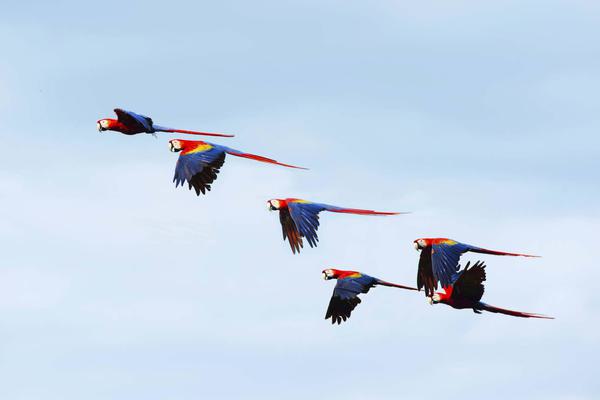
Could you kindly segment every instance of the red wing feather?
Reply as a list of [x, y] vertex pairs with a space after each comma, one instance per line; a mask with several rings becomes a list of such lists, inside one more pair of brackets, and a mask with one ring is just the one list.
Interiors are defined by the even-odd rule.
[[287, 208], [279, 210], [280, 222], [282, 227], [283, 239], [285, 240], [287, 239], [294, 254], [299, 253], [301, 248], [303, 247], [303, 242], [302, 237], [296, 226], [296, 225], [290, 214], [289, 210]]

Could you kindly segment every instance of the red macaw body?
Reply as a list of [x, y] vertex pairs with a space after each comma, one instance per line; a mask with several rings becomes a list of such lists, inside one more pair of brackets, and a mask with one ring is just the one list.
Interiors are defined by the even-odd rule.
[[421, 238], [414, 241], [415, 248], [421, 252], [418, 269], [417, 282], [418, 289], [425, 288], [425, 295], [431, 297], [433, 294], [434, 290], [438, 288], [438, 280], [444, 288], [450, 284], [453, 276], [458, 270], [459, 262], [461, 255], [466, 252], [471, 252], [494, 255], [509, 256], [538, 257], [533, 255], [505, 252], [487, 249], [458, 242], [454, 240], [445, 238]]
[[133, 135], [143, 133], [154, 134], [158, 132], [181, 133], [199, 135], [225, 137], [233, 137], [234, 135], [225, 134], [194, 131], [170, 128], [165, 127], [154, 124], [151, 118], [143, 115], [117, 108], [113, 111], [117, 114], [117, 119], [102, 119], [97, 121], [97, 127], [100, 132], [109, 130], [119, 132], [128, 135]]
[[363, 215], [376, 215], [385, 216], [402, 214], [395, 212], [381, 212], [370, 210], [350, 208], [346, 208], [294, 198], [288, 198], [284, 199], [272, 199], [267, 202], [268, 209], [272, 211], [278, 210], [283, 234], [283, 240], [287, 239], [294, 254], [299, 253], [301, 248], [303, 248], [303, 238], [306, 238], [311, 247], [316, 247], [318, 241], [317, 230], [319, 226], [319, 213], [323, 211]]
[[275, 160], [254, 154], [246, 153], [227, 147], [202, 141], [194, 141], [178, 139], [169, 141], [171, 152], [181, 152], [176, 165], [175, 174], [173, 180], [177, 187], [187, 182], [191, 191], [193, 187], [197, 195], [203, 194], [211, 189], [211, 185], [216, 179], [219, 172], [225, 161], [226, 154], [272, 164], [299, 169], [307, 169], [287, 164], [281, 163]]
[[485, 266], [483, 262], [478, 261], [471, 268], [468, 262], [466, 267], [455, 275], [450, 285], [444, 287], [442, 292], [437, 292], [428, 298], [431, 304], [443, 303], [457, 309], [471, 309], [476, 313], [480, 313], [484, 311], [495, 313], [499, 313], [512, 316], [526, 318], [533, 318], [554, 319], [544, 315], [517, 311], [496, 307], [480, 301], [484, 293], [484, 287], [483, 283], [486, 279]]
[[385, 281], [361, 273], [357, 271], [353, 271], [333, 269], [327, 269], [322, 271], [323, 277], [326, 280], [336, 279], [337, 281], [334, 291], [327, 309], [325, 319], [331, 318], [332, 324], [338, 324], [350, 318], [352, 312], [361, 301], [358, 295], [362, 293], [366, 294], [373, 287], [377, 285], [400, 288], [410, 290], [418, 290], [414, 288]]

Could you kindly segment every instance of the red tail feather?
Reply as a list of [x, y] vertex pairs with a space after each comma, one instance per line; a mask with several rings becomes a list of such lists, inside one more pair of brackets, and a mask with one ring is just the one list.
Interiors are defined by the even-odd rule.
[[550, 319], [554, 319], [554, 317], [547, 316], [540, 314], [530, 313], [511, 310], [497, 307], [486, 304], [481, 304], [483, 305], [482, 310], [495, 313], [499, 313], [516, 317], [531, 318]]
[[202, 132], [198, 131], [194, 131], [178, 129], [165, 129], [162, 131], [172, 133], [180, 133], [196, 135], [212, 136], [221, 137], [234, 137], [235, 135], [219, 133]]
[[418, 291], [418, 289], [416, 288], [411, 287], [397, 284], [385, 281], [379, 280], [378, 280], [377, 284], [385, 286], [393, 287], [410, 290]]
[[248, 153], [244, 153], [238, 152], [228, 151], [228, 155], [229, 154], [239, 157], [246, 158], [262, 162], [274, 164], [291, 168], [308, 170], [308, 168], [291, 165], [289, 164], [281, 163], [275, 160], [261, 156]]
[[498, 251], [481, 248], [470, 250], [473, 252], [487, 254], [503, 256], [513, 256], [532, 257], [538, 258], [542, 256], [517, 253], [514, 253]]
[[359, 209], [345, 208], [339, 208], [341, 209], [329, 210], [329, 211], [333, 212], [342, 213], [346, 213], [364, 215], [393, 215], [408, 214], [408, 212], [381, 212], [370, 210]]

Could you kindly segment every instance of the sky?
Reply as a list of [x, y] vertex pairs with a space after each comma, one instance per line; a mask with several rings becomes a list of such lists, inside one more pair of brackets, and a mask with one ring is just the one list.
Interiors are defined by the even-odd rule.
[[[600, 390], [596, 366], [600, 352], [600, 303], [595, 289], [600, 273], [593, 254], [599, 224], [600, 6], [596, 1], [328, 1], [320, 1], [120, 2], [37, 1], [4, 3], [0, 17], [0, 135], [4, 149], [0, 158], [0, 399], [18, 400], [307, 399], [416, 399], [438, 397], [469, 399], [593, 399]], [[395, 283], [415, 285], [418, 256], [411, 244], [418, 237], [446, 237], [489, 248], [542, 255], [537, 259], [466, 255], [462, 261], [487, 261], [486, 303], [555, 316], [556, 320], [530, 320], [427, 305], [424, 295], [383, 287], [368, 292], [347, 323], [335, 327], [323, 319], [334, 283], [321, 280], [322, 268], [354, 269]], [[156, 123], [180, 128], [235, 133], [234, 139], [216, 138], [214, 142], [311, 168], [302, 172], [229, 156], [211, 192], [202, 198], [171, 183], [177, 155], [168, 152], [167, 140], [178, 136], [125, 135], [96, 132], [96, 120], [110, 116], [117, 106], [151, 116]], [[343, 206], [412, 213], [386, 218], [322, 214], [319, 246], [294, 256], [282, 238], [277, 215], [266, 210], [267, 199], [296, 197]]]

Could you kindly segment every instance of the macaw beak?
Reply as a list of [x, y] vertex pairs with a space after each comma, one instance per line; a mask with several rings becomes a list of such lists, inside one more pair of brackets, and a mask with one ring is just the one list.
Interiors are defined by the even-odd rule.
[[102, 132], [103, 129], [102, 128], [100, 124], [101, 123], [97, 123], [97, 130], [100, 132]]
[[169, 142], [169, 147], [171, 152], [176, 152], [180, 151], [180, 149], [176, 149], [173, 144], [174, 143]]
[[413, 242], [415, 243], [413, 244], [416, 251], [419, 251], [420, 250], [419, 246], [417, 242]]
[[322, 274], [322, 278], [325, 280], [329, 280], [328, 279], [327, 275], [323, 272]]
[[433, 301], [432, 297], [428, 297], [426, 298], [428, 303], [428, 304], [433, 305]]

